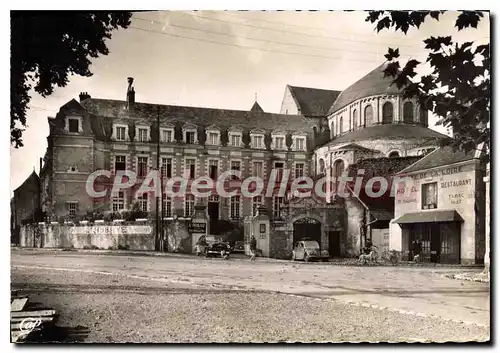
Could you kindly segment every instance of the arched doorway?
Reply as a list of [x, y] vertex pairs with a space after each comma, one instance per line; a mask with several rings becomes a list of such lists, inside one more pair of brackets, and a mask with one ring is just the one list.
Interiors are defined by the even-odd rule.
[[313, 218], [305, 217], [297, 220], [293, 223], [293, 244], [295, 245], [296, 242], [301, 240], [304, 238], [308, 238], [311, 240], [316, 240], [319, 244], [321, 248], [321, 238], [322, 226], [321, 222]]

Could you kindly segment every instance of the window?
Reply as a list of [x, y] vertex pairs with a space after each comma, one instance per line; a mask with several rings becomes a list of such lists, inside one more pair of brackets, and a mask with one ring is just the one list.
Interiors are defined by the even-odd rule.
[[403, 108], [403, 121], [406, 123], [413, 123], [414, 118], [413, 109], [414, 109], [413, 104], [412, 102], [405, 102]]
[[171, 178], [172, 176], [172, 158], [162, 157], [161, 168], [160, 172], [162, 177]]
[[168, 143], [173, 142], [173, 131], [170, 129], [162, 129], [161, 132], [161, 141], [164, 142]]
[[261, 161], [256, 161], [258, 162], [253, 162], [252, 171], [253, 176], [262, 178], [263, 176], [263, 162]]
[[209, 132], [208, 135], [208, 144], [211, 145], [218, 145], [219, 143], [219, 134], [215, 132]]
[[195, 132], [193, 131], [187, 131], [186, 133], [186, 137], [185, 142], [188, 144], [194, 144], [195, 142]]
[[124, 192], [122, 191], [116, 192], [112, 200], [112, 211], [115, 212], [119, 212], [123, 210], [124, 210], [125, 206]]
[[214, 180], [216, 180], [218, 176], [218, 160], [209, 160], [209, 177]]
[[[239, 161], [231, 161], [230, 167], [231, 171], [241, 171], [241, 162]], [[235, 176], [237, 175], [232, 175], [232, 179], [235, 180], [239, 180], [239, 177]]]
[[148, 157], [138, 157], [138, 164], [137, 169], [139, 178], [140, 177], [144, 177], [147, 175], [148, 165]]
[[343, 118], [341, 117], [339, 121], [339, 133], [337, 134], [341, 135], [343, 132]]
[[79, 119], [70, 119], [72, 118], [68, 119], [68, 131], [71, 133], [78, 133], [79, 131]]
[[392, 103], [388, 102], [385, 102], [382, 108], [382, 121], [384, 124], [388, 124], [393, 122], [393, 107]]
[[295, 140], [295, 149], [298, 150], [305, 150], [305, 137], [296, 137]]
[[252, 147], [257, 149], [261, 149], [264, 148], [264, 137], [261, 135], [253, 135], [252, 138]]
[[274, 167], [276, 169], [277, 181], [281, 181], [281, 180], [283, 176], [284, 163], [282, 162], [275, 162]]
[[433, 182], [435, 183], [422, 184], [422, 209], [433, 209], [437, 208], [437, 182]]
[[358, 126], [357, 115], [357, 111], [358, 110], [354, 109], [352, 115], [353, 129], [357, 127]]
[[304, 163], [296, 163], [295, 166], [295, 178], [299, 178], [304, 176]]
[[258, 210], [259, 208], [262, 204], [262, 196], [254, 196], [252, 199], [252, 215], [255, 216], [258, 214]]
[[276, 137], [275, 136], [275, 141], [274, 148], [278, 150], [280, 150], [284, 149], [285, 144], [285, 140], [284, 137], [280, 136]]
[[281, 215], [284, 204], [284, 198], [282, 197], [275, 196], [273, 202], [273, 217], [276, 218], [281, 218]]
[[331, 124], [330, 132], [331, 138], [332, 138], [336, 136], [335, 129], [335, 125], [333, 121]]
[[334, 176], [337, 177], [341, 177], [343, 172], [344, 172], [345, 168], [344, 161], [342, 160], [336, 160], [334, 164]]
[[195, 177], [196, 160], [194, 159], [186, 159], [186, 171], [188, 175], [189, 178], [194, 179]]
[[193, 215], [194, 211], [194, 201], [195, 203], [194, 196], [192, 195], [186, 195], [185, 199], [184, 216], [186, 217], [190, 217]]
[[138, 141], [143, 142], [145, 142], [149, 140], [148, 137], [148, 129], [146, 128], [138, 128]]
[[325, 172], [325, 163], [323, 159], [320, 159], [319, 162], [319, 174], [324, 174]]
[[74, 216], [76, 215], [78, 203], [76, 202], [69, 202], [68, 204], [69, 214], [70, 216]]
[[241, 143], [241, 135], [237, 134], [230, 134], [230, 145], [234, 147], [240, 147]]
[[428, 111], [424, 110], [425, 109], [420, 108], [420, 114], [419, 112], [420, 118], [420, 122], [427, 126], [428, 124]]
[[162, 203], [162, 207], [163, 217], [167, 217], [168, 218], [172, 217], [172, 201], [171, 197], [167, 197], [165, 193], [163, 195]]
[[147, 193], [144, 193], [138, 197], [138, 201], [140, 209], [143, 212], [147, 212], [148, 210], [148, 197]]
[[122, 126], [117, 126], [115, 132], [116, 130], [116, 140], [121, 141], [125, 141], [126, 139], [126, 127]]
[[236, 220], [240, 218], [240, 196], [232, 196], [230, 199], [230, 218]]
[[126, 170], [126, 156], [118, 155], [116, 156], [115, 157], [115, 173], [120, 170]]
[[367, 105], [365, 108], [364, 112], [365, 120], [365, 126], [368, 126], [373, 124], [373, 109], [371, 105]]

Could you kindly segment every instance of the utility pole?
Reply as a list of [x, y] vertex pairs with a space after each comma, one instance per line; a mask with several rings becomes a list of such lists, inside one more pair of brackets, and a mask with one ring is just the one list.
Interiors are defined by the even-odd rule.
[[[156, 212], [156, 239], [157, 249], [161, 251], [162, 235], [160, 229], [160, 215], [159, 210], [160, 202], [159, 196], [156, 191], [156, 182], [155, 180]], [[160, 108], [161, 107], [157, 106], [157, 156], [156, 161], [157, 171], [160, 172]]]

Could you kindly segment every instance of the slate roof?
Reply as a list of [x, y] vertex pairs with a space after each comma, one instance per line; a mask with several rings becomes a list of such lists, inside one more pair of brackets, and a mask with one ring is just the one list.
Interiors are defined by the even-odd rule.
[[18, 193], [17, 192], [22, 190], [25, 186], [32, 184], [38, 185], [40, 184], [40, 180], [39, 177], [35, 171], [33, 171], [28, 177], [19, 187], [14, 190], [14, 193]]
[[328, 114], [333, 113], [340, 109], [357, 100], [362, 98], [380, 94], [396, 94], [401, 92], [396, 85], [391, 85], [392, 79], [389, 77], [385, 77], [383, 71], [387, 65], [384, 63], [360, 79], [343, 91], [340, 94], [330, 108]]
[[252, 112], [259, 112], [263, 113], [264, 111], [261, 107], [257, 102], [255, 102], [250, 110]]
[[340, 136], [328, 142], [327, 145], [335, 145], [348, 142], [381, 139], [397, 139], [402, 138], [406, 139], [410, 138], [415, 139], [429, 139], [440, 140], [449, 137], [433, 130], [419, 125], [401, 124], [386, 124], [380, 125], [369, 126]]
[[[286, 115], [260, 112], [255, 109], [251, 111], [230, 110], [198, 107], [163, 105], [144, 103], [135, 103], [133, 112], [126, 111], [126, 102], [117, 100], [89, 98], [80, 103], [81, 106], [99, 119], [101, 117], [108, 118], [141, 119], [148, 120], [152, 123], [156, 122], [159, 107], [160, 119], [162, 123], [168, 122], [173, 124], [182, 123], [192, 123], [198, 126], [204, 126], [215, 125], [221, 128], [227, 128], [232, 126], [236, 126], [245, 129], [253, 129], [260, 128], [268, 131], [279, 130], [291, 132], [311, 132], [314, 122], [300, 115]], [[94, 133], [99, 134], [99, 128], [95, 128]]]
[[453, 148], [449, 146], [444, 146], [437, 149], [425, 156], [421, 159], [415, 163], [400, 171], [398, 174], [402, 174], [424, 170], [428, 169], [452, 164], [470, 160], [474, 159], [477, 150], [472, 150], [466, 153], [461, 150], [453, 150]]
[[326, 116], [330, 108], [341, 92], [341, 91], [312, 88], [292, 86], [288, 85], [290, 91], [302, 114], [306, 116]]

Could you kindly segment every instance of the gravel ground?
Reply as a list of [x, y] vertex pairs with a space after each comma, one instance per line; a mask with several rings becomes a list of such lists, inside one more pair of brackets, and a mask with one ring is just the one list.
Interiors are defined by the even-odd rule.
[[55, 309], [60, 315], [58, 326], [72, 329], [70, 335], [59, 339], [72, 342], [79, 333], [89, 331], [83, 335], [83, 342], [191, 343], [230, 342], [402, 342], [408, 341], [435, 342], [446, 342], [485, 341], [489, 339], [489, 328], [455, 323], [435, 318], [406, 315], [390, 311], [350, 305], [330, 300], [265, 292], [243, 291], [221, 286], [214, 289], [207, 289], [163, 281], [154, 281], [128, 278], [121, 276], [58, 271], [34, 273], [27, 269], [13, 269], [11, 279], [13, 289], [19, 289], [21, 294], [27, 294], [32, 302], [38, 302]]

